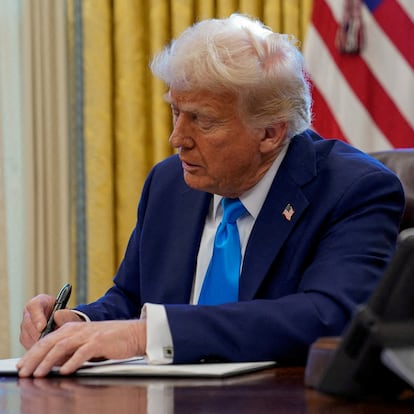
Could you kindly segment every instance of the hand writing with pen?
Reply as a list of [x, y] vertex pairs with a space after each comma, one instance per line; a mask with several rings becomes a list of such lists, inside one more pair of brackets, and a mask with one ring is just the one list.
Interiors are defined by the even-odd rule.
[[[72, 373], [88, 360], [100, 358], [113, 359], [122, 359], [145, 354], [146, 340], [146, 324], [144, 320], [109, 321], [85, 323], [79, 315], [68, 309], [56, 309], [57, 299], [51, 296], [43, 294], [31, 299], [24, 309], [20, 340], [27, 351], [17, 364], [20, 377], [44, 377], [56, 366], [60, 366], [59, 373], [65, 376]], [[55, 330], [46, 335], [41, 334], [49, 326], [54, 326]], [[117, 337], [117, 341], [112, 340]]]

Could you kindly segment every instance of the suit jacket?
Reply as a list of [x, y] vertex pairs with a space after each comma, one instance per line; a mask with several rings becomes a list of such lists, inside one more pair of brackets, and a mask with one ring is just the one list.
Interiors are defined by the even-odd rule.
[[[214, 306], [197, 306], [189, 304], [201, 236], [212, 195], [189, 187], [184, 183], [180, 159], [175, 155], [156, 165], [146, 179], [138, 209], [138, 219], [128, 244], [124, 258], [114, 279], [114, 286], [95, 303], [77, 307], [93, 320], [138, 318], [144, 302], [165, 304], [174, 346], [174, 363], [186, 363], [207, 360], [245, 361], [262, 360], [275, 360], [281, 363], [304, 363], [310, 343], [322, 336], [340, 335], [351, 317], [356, 305], [365, 302], [377, 283], [393, 253], [404, 203], [403, 190], [397, 177], [378, 162], [343, 142], [322, 139], [311, 130], [293, 138], [254, 226], [247, 245], [239, 284], [239, 302]], [[289, 203], [295, 212], [289, 222], [282, 213]]]

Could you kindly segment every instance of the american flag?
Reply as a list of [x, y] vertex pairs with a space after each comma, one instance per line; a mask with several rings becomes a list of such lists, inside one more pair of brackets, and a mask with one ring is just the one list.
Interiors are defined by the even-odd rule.
[[291, 221], [293, 214], [294, 216], [295, 211], [291, 204], [289, 204], [291, 203], [287, 204], [282, 213], [282, 214], [285, 218], [287, 221]]
[[374, 151], [395, 148], [414, 147], [414, 0], [314, 0], [312, 16], [304, 47], [305, 61], [312, 85], [312, 93], [314, 101], [313, 111], [314, 115], [313, 128], [325, 137], [340, 138], [365, 151]]

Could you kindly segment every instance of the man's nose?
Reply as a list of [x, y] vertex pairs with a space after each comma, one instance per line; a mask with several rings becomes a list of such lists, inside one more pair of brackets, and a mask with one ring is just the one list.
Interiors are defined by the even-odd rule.
[[175, 121], [173, 130], [169, 138], [170, 145], [174, 148], [178, 148], [183, 147], [190, 148], [195, 145], [192, 137], [191, 128], [188, 122], [185, 117], [180, 114]]

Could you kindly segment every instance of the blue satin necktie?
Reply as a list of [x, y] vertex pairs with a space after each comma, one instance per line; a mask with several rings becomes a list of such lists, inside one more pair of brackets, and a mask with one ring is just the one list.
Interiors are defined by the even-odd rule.
[[213, 254], [202, 287], [198, 303], [212, 305], [231, 302], [237, 302], [241, 261], [241, 256], [240, 239], [236, 223], [237, 219], [247, 211], [239, 199], [222, 198], [223, 213], [223, 217], [215, 236]]

